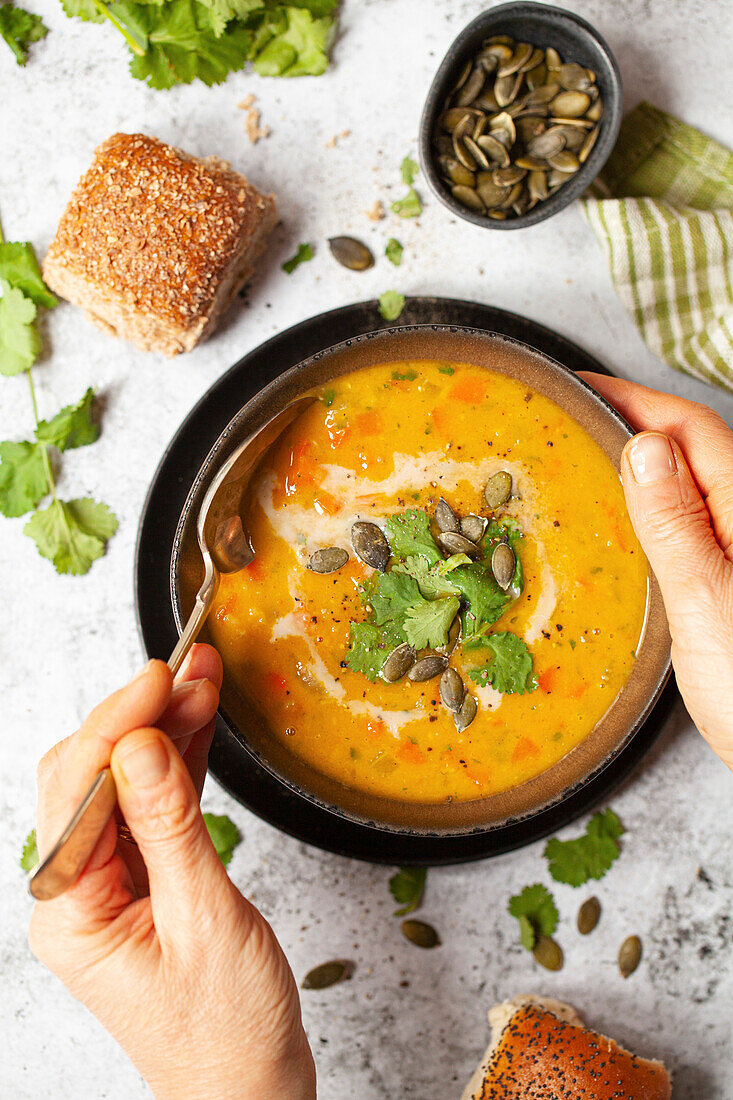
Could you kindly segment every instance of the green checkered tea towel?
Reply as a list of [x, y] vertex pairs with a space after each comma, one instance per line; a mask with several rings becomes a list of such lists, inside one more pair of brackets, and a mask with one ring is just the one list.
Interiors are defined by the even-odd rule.
[[617, 142], [604, 170], [582, 201], [583, 213], [604, 248], [618, 295], [650, 349], [670, 366], [716, 385], [733, 391], [733, 154], [705, 135], [645, 102], [624, 117]]

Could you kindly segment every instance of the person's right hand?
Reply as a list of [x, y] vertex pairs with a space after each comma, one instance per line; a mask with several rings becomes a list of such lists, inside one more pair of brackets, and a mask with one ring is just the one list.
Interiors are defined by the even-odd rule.
[[222, 676], [221, 661], [213, 648], [198, 644], [175, 681], [163, 661], [152, 661], [140, 675], [93, 710], [78, 732], [47, 753], [39, 767], [38, 848], [43, 858], [99, 769], [111, 764], [121, 810], [140, 850], [117, 838], [115, 820], [110, 820], [78, 882], [60, 897], [35, 904], [30, 931], [31, 949], [98, 1018], [123, 1047], [160, 1100], [314, 1100], [316, 1072], [301, 1021], [298, 993], [289, 966], [269, 925], [232, 883], [211, 842], [198, 805]]
[[703, 405], [652, 390], [622, 379], [587, 373], [580, 375], [606, 398], [640, 433], [625, 446], [620, 469], [632, 524], [660, 584], [672, 636], [672, 657], [678, 686], [690, 714], [702, 734], [722, 760], [733, 770], [733, 432], [715, 412]]

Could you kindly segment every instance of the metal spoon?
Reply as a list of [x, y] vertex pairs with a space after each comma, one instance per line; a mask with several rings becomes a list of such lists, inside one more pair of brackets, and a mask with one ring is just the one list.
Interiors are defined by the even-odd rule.
[[[197, 537], [204, 564], [204, 578], [184, 630], [167, 663], [173, 674], [177, 672], [200, 631], [212, 605], [221, 574], [237, 572], [251, 563], [255, 555], [240, 515], [241, 500], [253, 470], [265, 452], [305, 408], [315, 400], [311, 395], [294, 400], [238, 447], [219, 470], [206, 493], [197, 518]], [[28, 877], [29, 893], [38, 900], [48, 900], [58, 896], [75, 883], [91, 855], [117, 803], [115, 783], [110, 769], [106, 767], [98, 774], [54, 846]]]

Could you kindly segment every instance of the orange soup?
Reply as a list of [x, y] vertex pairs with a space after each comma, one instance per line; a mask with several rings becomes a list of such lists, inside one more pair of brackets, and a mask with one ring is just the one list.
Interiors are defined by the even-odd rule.
[[587, 737], [623, 689], [631, 673], [644, 625], [648, 567], [628, 518], [618, 473], [592, 437], [554, 402], [512, 378], [457, 362], [411, 361], [381, 365], [342, 376], [325, 388], [266, 456], [251, 483], [246, 522], [257, 557], [243, 572], [223, 577], [208, 628], [231, 676], [277, 738], [317, 770], [351, 787], [391, 798], [420, 802], [479, 799], [521, 784], [550, 767]]

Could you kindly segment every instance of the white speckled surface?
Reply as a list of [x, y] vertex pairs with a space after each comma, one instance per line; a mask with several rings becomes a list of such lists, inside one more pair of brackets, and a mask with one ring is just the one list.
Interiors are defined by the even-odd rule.
[[[34, 767], [39, 756], [142, 663], [132, 603], [132, 555], [141, 502], [162, 450], [188, 409], [227, 366], [270, 335], [310, 314], [391, 289], [476, 299], [524, 313], [578, 340], [620, 373], [712, 403], [731, 420], [733, 399], [675, 374], [649, 355], [613, 294], [599, 248], [575, 208], [520, 234], [493, 234], [451, 219], [428, 195], [420, 222], [369, 222], [364, 213], [378, 197], [390, 202], [400, 190], [398, 163], [414, 148], [419, 111], [434, 69], [457, 31], [484, 6], [479, 0], [346, 0], [332, 71], [318, 80], [267, 81], [242, 73], [210, 91], [200, 85], [155, 93], [128, 77], [124, 47], [113, 30], [67, 20], [55, 0], [27, 0], [51, 28], [25, 69], [17, 68], [0, 42], [1, 209], [6, 239], [31, 239], [42, 255], [66, 200], [97, 144], [116, 130], [145, 130], [199, 155], [216, 153], [278, 195], [283, 223], [249, 294], [218, 336], [189, 356], [165, 362], [110, 340], [65, 304], [43, 321], [46, 355], [36, 372], [42, 416], [96, 385], [104, 403], [103, 435], [97, 445], [65, 456], [60, 488], [65, 495], [93, 494], [112, 505], [121, 522], [108, 554], [84, 579], [57, 577], [22, 534], [22, 520], [0, 522], [5, 627], [0, 638], [0, 691], [3, 704], [1, 883], [2, 909], [0, 1095], [22, 1100], [136, 1099], [148, 1095], [145, 1084], [101, 1028], [30, 955], [24, 938], [30, 908], [17, 862], [21, 843], [34, 818]], [[575, 910], [587, 891], [556, 886], [567, 965], [556, 976], [539, 971], [520, 946], [505, 903], [512, 892], [545, 876], [540, 844], [487, 863], [431, 871], [423, 914], [443, 935], [440, 950], [420, 953], [401, 938], [387, 889], [388, 871], [308, 849], [257, 820], [209, 781], [204, 797], [207, 808], [231, 813], [245, 836], [231, 866], [232, 877], [274, 924], [299, 979], [311, 965], [333, 956], [353, 957], [358, 966], [352, 983], [304, 996], [304, 1017], [318, 1064], [321, 1100], [455, 1097], [485, 1046], [485, 1010], [494, 999], [535, 988], [571, 1001], [595, 1024], [644, 1054], [664, 1057], [675, 1071], [677, 1100], [730, 1100], [733, 1035], [731, 776], [704, 745], [681, 708], [646, 761], [611, 801], [628, 828], [621, 860], [596, 890], [605, 907], [601, 927], [585, 941], [574, 933]], [[619, 59], [629, 106], [644, 96], [731, 145], [733, 130], [716, 74], [730, 71], [721, 0], [578, 0], [568, 5], [602, 29]], [[379, 254], [393, 232], [405, 243], [405, 262], [398, 272], [382, 260], [366, 274], [351, 274], [333, 264], [325, 246], [326, 236], [349, 232], [368, 240]], [[26, 384], [0, 379], [0, 438], [20, 438], [31, 421]], [[632, 931], [645, 939], [645, 961], [627, 983], [615, 971], [616, 947]], [[248, 145], [239, 101], [253, 91], [273, 136], [254, 147]], [[278, 267], [302, 239], [316, 243], [316, 259], [287, 278]], [[352, 133], [329, 150], [325, 141], [347, 128]]]

